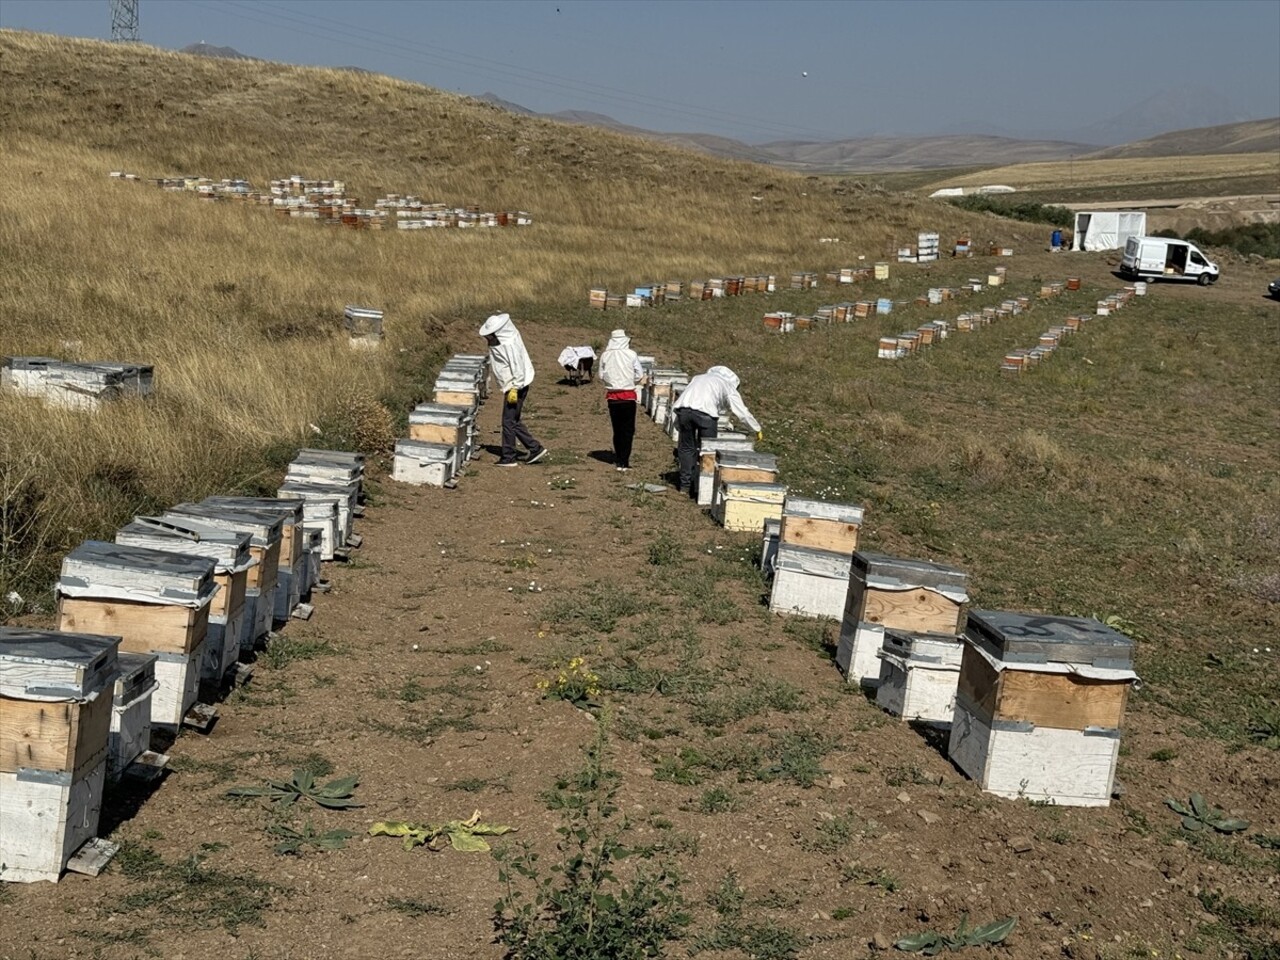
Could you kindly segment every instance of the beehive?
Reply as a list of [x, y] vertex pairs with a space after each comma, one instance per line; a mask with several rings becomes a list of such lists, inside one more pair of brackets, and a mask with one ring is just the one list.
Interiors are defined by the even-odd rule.
[[697, 503], [701, 506], [711, 506], [714, 500], [716, 464], [718, 455], [721, 451], [748, 452], [753, 451], [753, 441], [745, 436], [737, 437], [727, 437], [719, 434], [716, 438], [701, 441], [699, 454], [698, 475], [695, 481], [697, 485]]
[[786, 488], [781, 484], [729, 481], [718, 487], [713, 514], [716, 520], [727, 530], [756, 533], [760, 532], [766, 519], [780, 519]]
[[1097, 620], [1084, 618], [976, 610], [969, 615], [949, 747], [949, 757], [984, 790], [1000, 796], [1069, 805], [1102, 806], [1110, 802], [1127, 693], [1137, 678], [1132, 668], [1133, 641]]
[[453, 476], [456, 470], [456, 449], [453, 445], [412, 440], [397, 440], [395, 445], [392, 479], [401, 482], [419, 485], [444, 486]]
[[74, 853], [97, 832], [107, 757], [112, 700], [110, 692], [117, 671], [118, 637], [0, 627], [0, 880], [21, 882], [56, 881]]
[[871, 552], [855, 552], [852, 558], [848, 596], [842, 622], [837, 659], [849, 682], [875, 686], [879, 681], [880, 669], [878, 653], [883, 643], [883, 631], [888, 628], [914, 633], [957, 635], [962, 627], [967, 596], [967, 574], [956, 568], [927, 561], [901, 558]]
[[885, 629], [881, 649], [876, 653], [880, 661], [880, 673], [876, 693], [877, 703], [888, 712], [905, 720], [949, 727], [953, 717], [963, 646], [957, 637], [945, 634], [915, 633]]
[[209, 558], [215, 561], [214, 579], [219, 588], [211, 601], [205, 647], [205, 660], [201, 669], [202, 680], [218, 684], [239, 659], [246, 590], [249, 572], [254, 563], [250, 551], [250, 536], [247, 532], [229, 531], [194, 521], [180, 522], [154, 517], [137, 517], [117, 532], [115, 540], [121, 544]]

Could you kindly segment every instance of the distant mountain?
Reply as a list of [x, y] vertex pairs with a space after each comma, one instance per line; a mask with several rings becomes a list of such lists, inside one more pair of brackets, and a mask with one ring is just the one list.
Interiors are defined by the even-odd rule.
[[783, 165], [804, 169], [839, 172], [906, 170], [993, 164], [1006, 164], [1064, 159], [1094, 150], [1093, 145], [1049, 140], [1025, 140], [984, 135], [954, 135], [931, 137], [878, 136], [826, 142], [780, 141], [763, 144], [757, 148], [776, 157]]
[[[1010, 164], [1078, 158], [1132, 157], [1280, 151], [1280, 119], [1245, 121], [1169, 131], [1179, 116], [1221, 116], [1231, 108], [1223, 98], [1209, 90], [1193, 94], [1153, 97], [1114, 117], [1082, 129], [1077, 139], [1022, 138], [970, 132], [928, 137], [873, 136], [827, 141], [775, 141], [754, 145], [730, 138], [698, 133], [664, 133], [630, 125], [598, 112], [571, 110], [542, 114], [489, 93], [477, 98], [509, 112], [606, 129], [700, 151], [722, 157], [777, 166], [809, 173], [864, 173]], [[1142, 139], [1099, 149], [1098, 144], [1113, 144], [1124, 130], [1135, 130]]]
[[200, 56], [229, 59], [252, 60], [256, 59], [240, 52], [231, 47], [210, 45], [203, 42], [190, 44], [182, 48], [179, 52]]
[[1090, 143], [1117, 145], [1154, 137], [1169, 132], [1234, 123], [1251, 119], [1237, 111], [1227, 98], [1218, 92], [1191, 84], [1185, 84], [1174, 90], [1156, 94], [1126, 109], [1112, 117], [1072, 131], [1067, 137]]
[[1280, 117], [1163, 133], [1154, 137], [1106, 149], [1090, 155], [1090, 159], [1127, 158], [1267, 152], [1280, 155]]

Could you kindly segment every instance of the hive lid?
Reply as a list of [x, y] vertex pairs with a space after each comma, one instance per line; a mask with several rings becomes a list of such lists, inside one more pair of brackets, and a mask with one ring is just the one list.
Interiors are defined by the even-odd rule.
[[845, 523], [861, 525], [864, 515], [864, 506], [855, 504], [835, 503], [817, 500], [799, 498], [788, 496], [784, 504], [783, 516], [791, 517], [832, 520]]
[[350, 491], [344, 486], [335, 486], [331, 488], [322, 483], [307, 483], [286, 479], [278, 489], [278, 496], [284, 499], [294, 499], [302, 501], [304, 505], [304, 519], [314, 504], [327, 504], [331, 510], [336, 510], [340, 502], [350, 502]]
[[1026, 663], [1033, 664], [1053, 663], [1086, 664], [1109, 669], [1131, 669], [1133, 664], [1133, 640], [1096, 619], [1088, 618], [974, 609], [969, 615], [965, 636], [989, 655], [1008, 664]]
[[85, 541], [64, 557], [58, 584], [59, 593], [73, 597], [107, 597], [142, 602], [199, 607], [208, 603], [217, 588], [214, 578], [215, 562], [209, 558], [100, 541]]
[[[286, 471], [284, 482], [291, 485], [290, 489], [299, 488], [309, 488], [328, 494], [341, 496], [353, 504], [358, 497], [361, 489], [361, 482], [358, 478], [345, 482], [331, 476], [317, 476], [295, 471], [291, 468]], [[299, 497], [285, 497], [290, 500], [303, 499]]]
[[410, 412], [408, 420], [409, 424], [433, 424], [454, 427], [458, 427], [464, 425], [465, 415], [462, 408], [437, 405], [441, 409], [424, 409], [420, 406]]
[[118, 544], [204, 557], [215, 560], [217, 573], [232, 573], [248, 569], [254, 562], [249, 551], [251, 538], [248, 532], [227, 530], [194, 521], [167, 520], [163, 518], [139, 516], [118, 530], [115, 539]]
[[757, 469], [777, 472], [777, 457], [773, 454], [743, 450], [722, 449], [717, 452], [717, 466], [732, 468]]
[[[302, 505], [295, 500], [276, 498], [211, 496], [202, 501], [202, 504], [239, 511], [250, 511], [261, 512], [280, 516], [284, 522], [296, 525], [302, 523]], [[290, 479], [286, 474], [286, 479]]]
[[4, 366], [16, 370], [41, 370], [61, 365], [62, 361], [55, 358], [32, 356], [25, 357], [19, 356], [4, 357]]
[[963, 657], [964, 644], [957, 637], [944, 633], [912, 632], [885, 627], [882, 648], [884, 652], [893, 654], [905, 662], [959, 668]]
[[885, 590], [908, 590], [922, 588], [934, 591], [957, 603], [968, 602], [967, 586], [968, 574], [958, 568], [923, 560], [900, 558], [878, 553], [858, 551], [853, 554], [852, 572], [870, 587]]
[[310, 448], [304, 448], [299, 451], [299, 457], [304, 455], [316, 459], [322, 459], [337, 463], [348, 463], [363, 468], [365, 461], [365, 455], [357, 452], [338, 451]]
[[745, 481], [727, 480], [720, 485], [726, 499], [751, 500], [781, 504], [785, 497], [787, 487], [781, 484]]
[[394, 452], [396, 457], [405, 457], [427, 463], [434, 462], [446, 462], [451, 460], [456, 452], [456, 448], [450, 444], [443, 444], [404, 439], [396, 440]]
[[415, 405], [414, 412], [431, 413], [438, 413], [457, 418], [466, 424], [475, 419], [475, 407], [431, 402], [424, 402]]
[[0, 626], [0, 695], [28, 700], [66, 700], [91, 699], [109, 683], [117, 668], [119, 637]]
[[850, 554], [818, 549], [779, 542], [775, 566], [776, 570], [845, 581], [848, 579], [851, 560]]
[[200, 522], [225, 529], [247, 532], [251, 537], [251, 545], [259, 547], [267, 547], [280, 540], [282, 535], [283, 519], [279, 514], [236, 510], [206, 504], [184, 503], [173, 507], [162, 515], [162, 519], [180, 521], [194, 519]]

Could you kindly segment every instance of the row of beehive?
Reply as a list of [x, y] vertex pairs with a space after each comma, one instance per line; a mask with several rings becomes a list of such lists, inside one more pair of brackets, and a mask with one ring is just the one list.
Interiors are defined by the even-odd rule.
[[[657, 282], [639, 285], [630, 293], [612, 293], [605, 287], [594, 287], [589, 290], [589, 306], [594, 309], [616, 309], [626, 307], [648, 307], [686, 300], [709, 300], [751, 293], [775, 293], [778, 288], [778, 276], [772, 274], [731, 276], [706, 280]], [[888, 263], [878, 263], [873, 267], [859, 267], [839, 268], [825, 273], [827, 282], [848, 284], [871, 278], [888, 279]], [[800, 271], [789, 274], [789, 288], [793, 290], [816, 289], [819, 284], [819, 274], [811, 271]]]
[[[769, 607], [777, 612], [835, 619], [842, 623], [836, 661], [849, 681], [875, 687], [878, 704], [902, 719], [950, 726], [949, 755], [983, 789], [998, 795], [1077, 805], [1106, 805], [1110, 800], [1126, 693], [1134, 681], [1131, 641], [1095, 620], [985, 611], [966, 614], [968, 579], [964, 571], [946, 565], [858, 551], [862, 506], [789, 497], [779, 481], [776, 457], [755, 451], [749, 435], [724, 430], [701, 444], [697, 498], [727, 530], [764, 532], [760, 567], [773, 575]], [[675, 432], [670, 406], [688, 380], [688, 374], [643, 358], [648, 382], [641, 400], [652, 417], [670, 433]]]
[[445, 363], [435, 381], [433, 402], [419, 404], [409, 415], [409, 438], [396, 441], [392, 476], [395, 480], [418, 485], [453, 486], [466, 463], [478, 455], [476, 440], [476, 421], [480, 404], [487, 398], [489, 366], [487, 355], [455, 355]]
[[204, 199], [237, 201], [269, 206], [281, 217], [312, 219], [333, 225], [341, 225], [357, 229], [384, 229], [390, 220], [400, 229], [410, 230], [437, 227], [498, 227], [531, 225], [531, 215], [524, 211], [485, 212], [477, 205], [450, 207], [443, 203], [425, 202], [416, 197], [391, 194], [376, 200], [372, 208], [361, 208], [358, 199], [346, 196], [344, 181], [311, 179], [298, 176], [270, 181], [269, 192], [255, 191], [249, 181], [241, 179], [214, 180], [204, 177], [144, 178], [115, 170], [110, 177], [137, 182], [148, 182], [165, 190], [193, 192]]
[[[890, 298], [878, 298], [874, 300], [850, 301], [820, 306], [812, 316], [798, 316], [788, 311], [772, 311], [764, 315], [763, 322], [767, 328], [785, 333], [812, 329], [817, 326], [848, 322], [876, 315], [889, 315], [896, 306], [913, 305], [938, 305], [984, 289], [984, 282], [978, 278], [971, 278], [963, 286], [929, 288], [926, 292], [912, 299], [894, 300]], [[996, 267], [997, 272], [988, 277], [991, 286], [1003, 284], [1005, 276], [1005, 267]]]
[[948, 565], [859, 551], [858, 536], [863, 517], [862, 507], [787, 497], [779, 519], [766, 521], [761, 565], [773, 574], [770, 607], [777, 612], [838, 620], [841, 625], [836, 661], [849, 682], [874, 687], [878, 705], [901, 719], [950, 728], [948, 756], [983, 789], [996, 795], [1072, 805], [1107, 805], [1111, 796], [1122, 718], [1128, 691], [1133, 683], [1132, 642], [1097, 620], [992, 611], [968, 611], [968, 578], [964, 572]]
[[[1003, 356], [1000, 369], [1002, 374], [1009, 376], [1019, 376], [1035, 368], [1055, 352], [1063, 339], [1075, 333], [1091, 320], [1089, 313], [1067, 316], [1062, 324], [1051, 326], [1039, 336], [1035, 347], [1016, 348]], [[1140, 287], [1134, 286], [1128, 287], [1097, 302], [1096, 316], [1106, 316], [1124, 306], [1135, 296], [1145, 295], [1145, 283]]]
[[74, 362], [45, 357], [5, 357], [0, 368], [0, 388], [16, 394], [40, 398], [49, 406], [81, 410], [98, 410], [103, 403], [133, 396], [150, 396], [154, 388], [154, 371], [153, 366], [113, 362]]
[[303, 450], [289, 466], [276, 498], [215, 497], [177, 505], [159, 516], [139, 516], [118, 531], [114, 542], [86, 541], [65, 556], [57, 586], [58, 631], [0, 628], [0, 881], [57, 880], [70, 859], [96, 835], [104, 786], [129, 772], [154, 775], [167, 759], [151, 752], [152, 729], [176, 733], [182, 724], [207, 729], [217, 710], [199, 699], [203, 691], [212, 698], [248, 672], [244, 664], [267, 639], [274, 625], [311, 612], [304, 599], [320, 582], [320, 563], [342, 555], [360, 540], [351, 533], [363, 475], [363, 457], [334, 451]]

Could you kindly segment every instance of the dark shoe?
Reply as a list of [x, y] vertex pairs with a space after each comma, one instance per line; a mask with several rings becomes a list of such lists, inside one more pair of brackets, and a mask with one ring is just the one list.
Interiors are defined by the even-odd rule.
[[548, 449], [544, 446], [537, 451], [537, 452], [530, 455], [525, 462], [529, 464], [532, 464], [537, 462], [544, 458], [549, 453]]
[[495, 465], [499, 467], [517, 467], [520, 465], [519, 461], [513, 460], [498, 460]]

